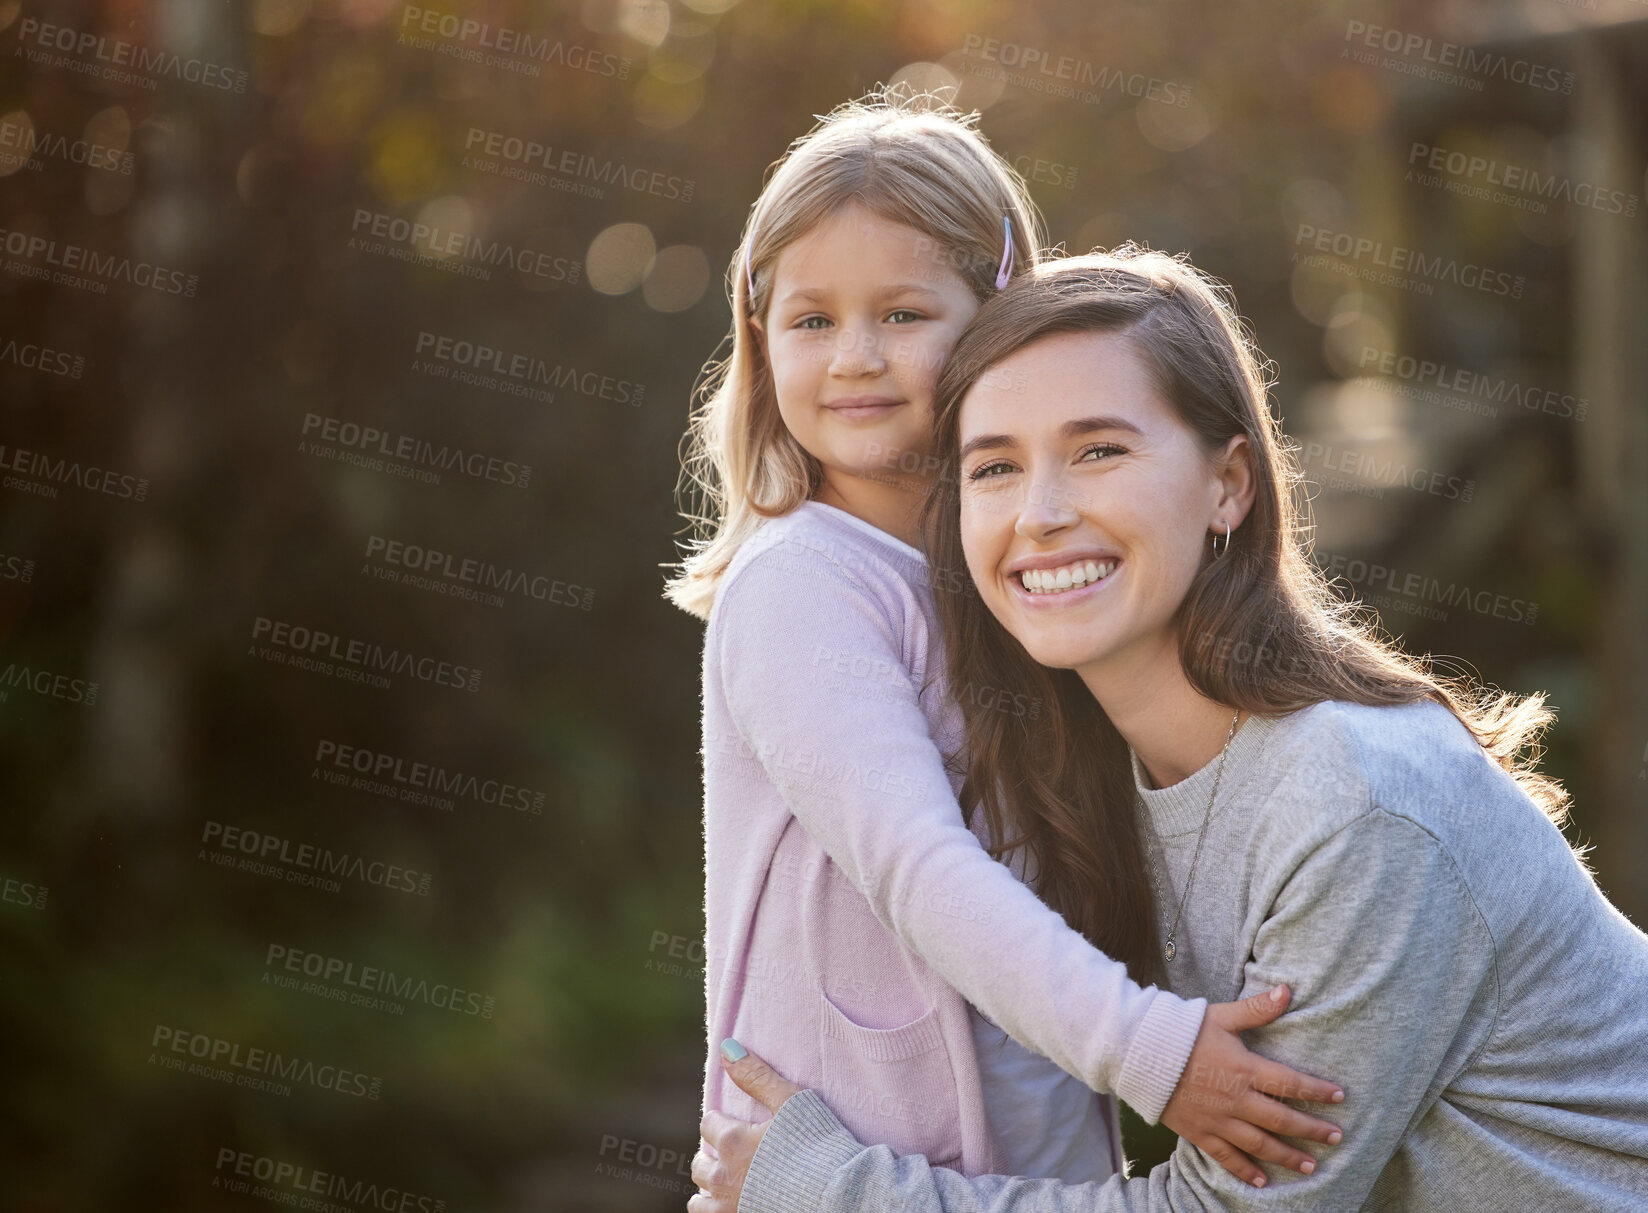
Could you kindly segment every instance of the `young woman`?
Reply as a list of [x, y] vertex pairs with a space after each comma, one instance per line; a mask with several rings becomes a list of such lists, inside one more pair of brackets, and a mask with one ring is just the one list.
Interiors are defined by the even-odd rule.
[[[1286, 980], [1298, 994], [1296, 1009], [1254, 1037], [1269, 1057], [1323, 1062], [1345, 1081], [1345, 1143], [1303, 1177], [1272, 1168], [1270, 1188], [1242, 1185], [1189, 1142], [1147, 1176], [1089, 1183], [965, 1176], [853, 1140], [814, 1091], [798, 1091], [751, 1053], [728, 1068], [776, 1117], [760, 1126], [707, 1117], [692, 1213], [812, 1209], [1027, 1213], [1149, 1209], [1640, 1210], [1648, 1206], [1648, 938], [1610, 905], [1559, 830], [1564, 793], [1517, 758], [1549, 715], [1539, 703], [1441, 682], [1338, 603], [1307, 557], [1292, 492], [1298, 472], [1280, 444], [1257, 357], [1222, 291], [1181, 260], [1130, 251], [1047, 263], [982, 308], [960, 340], [936, 390], [935, 451], [948, 470], [931, 497], [931, 558], [966, 562], [979, 594], [940, 596], [952, 682], [982, 680], [1046, 700], [1051, 710], [1030, 724], [967, 707], [970, 778], [1041, 864], [1043, 895], [1079, 927], [1111, 918], [1119, 900], [1145, 890], [1154, 911], [1108, 948], [1187, 995], [1226, 1000]], [[1098, 848], [1121, 839], [1124, 880], [1094, 882]]]
[[[1237, 1146], [1286, 1166], [1313, 1167], [1312, 1157], [1274, 1132], [1333, 1143], [1337, 1128], [1260, 1092], [1285, 1090], [1329, 1102], [1336, 1087], [1248, 1053], [1237, 1033], [1279, 1015], [1285, 1001], [1215, 1006], [1139, 984], [1091, 942], [1124, 938], [1144, 903], [1114, 906], [1115, 921], [1085, 920], [1080, 934], [980, 844], [995, 841], [978, 817], [969, 829], [958, 803], [962, 742], [959, 712], [944, 687], [932, 586], [968, 584], [958, 562], [931, 567], [917, 548], [920, 508], [934, 465], [928, 457], [933, 384], [963, 324], [1039, 247], [1041, 225], [1020, 181], [966, 120], [887, 99], [842, 107], [790, 150], [755, 203], [730, 281], [734, 319], [730, 359], [714, 367], [692, 430], [687, 474], [707, 495], [706, 539], [669, 590], [676, 603], [708, 619], [703, 660], [708, 1041], [704, 1109], [752, 1118], [766, 1113], [723, 1074], [714, 1046], [734, 1033], [765, 1041], [774, 1059], [830, 1095], [855, 1133], [980, 1174], [1005, 1169], [1076, 1180], [1108, 1177], [1122, 1160], [1114, 1093], [1261, 1180], [1262, 1172]], [[975, 683], [962, 694], [980, 703], [992, 684]]]

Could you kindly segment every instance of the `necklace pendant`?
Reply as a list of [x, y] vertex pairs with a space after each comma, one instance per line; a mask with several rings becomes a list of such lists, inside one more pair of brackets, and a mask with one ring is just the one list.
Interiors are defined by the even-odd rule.
[[1166, 943], [1163, 950], [1165, 959], [1170, 962], [1175, 958], [1176, 950], [1174, 942], [1170, 939]]

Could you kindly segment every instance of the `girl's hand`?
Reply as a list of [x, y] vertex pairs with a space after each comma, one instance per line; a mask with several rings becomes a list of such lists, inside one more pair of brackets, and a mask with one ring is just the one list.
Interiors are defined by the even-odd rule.
[[[744, 1181], [767, 1126], [734, 1119], [716, 1111], [708, 1111], [700, 1122], [701, 1137], [710, 1149], [700, 1148], [693, 1160], [690, 1174], [700, 1191], [687, 1202], [688, 1213], [736, 1213]], [[722, 1065], [735, 1084], [776, 1114], [786, 1100], [801, 1089], [777, 1073], [761, 1058], [729, 1040], [722, 1047]]]
[[1337, 1086], [1249, 1052], [1241, 1038], [1242, 1031], [1260, 1027], [1279, 1017], [1291, 995], [1283, 985], [1241, 1001], [1210, 1005], [1177, 1087], [1161, 1115], [1161, 1122], [1243, 1180], [1262, 1188], [1267, 1178], [1252, 1158], [1259, 1158], [1309, 1174], [1316, 1168], [1314, 1158], [1271, 1135], [1280, 1134], [1336, 1145], [1343, 1139], [1338, 1127], [1287, 1106], [1281, 1099], [1297, 1099], [1315, 1102], [1341, 1102], [1345, 1096]]

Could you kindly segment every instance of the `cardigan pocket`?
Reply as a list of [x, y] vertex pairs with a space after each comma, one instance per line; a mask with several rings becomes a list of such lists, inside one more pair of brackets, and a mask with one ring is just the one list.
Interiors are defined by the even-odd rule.
[[823, 1098], [842, 1123], [865, 1145], [886, 1144], [900, 1154], [922, 1154], [935, 1166], [959, 1166], [962, 1154], [958, 1087], [934, 1008], [904, 1026], [877, 1030], [854, 1023], [820, 990], [822, 1009], [820, 1038]]

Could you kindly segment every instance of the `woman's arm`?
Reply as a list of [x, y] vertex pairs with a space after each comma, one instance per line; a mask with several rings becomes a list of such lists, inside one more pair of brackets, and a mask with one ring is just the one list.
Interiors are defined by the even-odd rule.
[[[1491, 1024], [1470, 1033], [1462, 1027], [1474, 1001], [1497, 999], [1493, 941], [1450, 857], [1430, 833], [1410, 820], [1375, 808], [1355, 819], [1312, 852], [1287, 883], [1261, 929], [1245, 974], [1249, 994], [1284, 976], [1300, 993], [1300, 1009], [1259, 1032], [1255, 1043], [1267, 1056], [1294, 1063], [1323, 1060], [1345, 1079], [1345, 1143], [1323, 1155], [1314, 1174], [1302, 1176], [1272, 1166], [1265, 1188], [1248, 1187], [1184, 1141], [1170, 1160], [1142, 1177], [1078, 1185], [1000, 1176], [969, 1178], [879, 1146], [865, 1149], [842, 1128], [815, 1091], [794, 1095], [764, 1127], [752, 1161], [722, 1150], [723, 1165], [750, 1164], [736, 1203], [739, 1213], [790, 1213], [794, 1210], [870, 1213], [893, 1207], [908, 1213], [1118, 1213], [1122, 1211], [1359, 1209], [1405, 1137], [1491, 1034]], [[1459, 1159], [1462, 1169], [1481, 1164], [1486, 1183], [1492, 1160]]]

